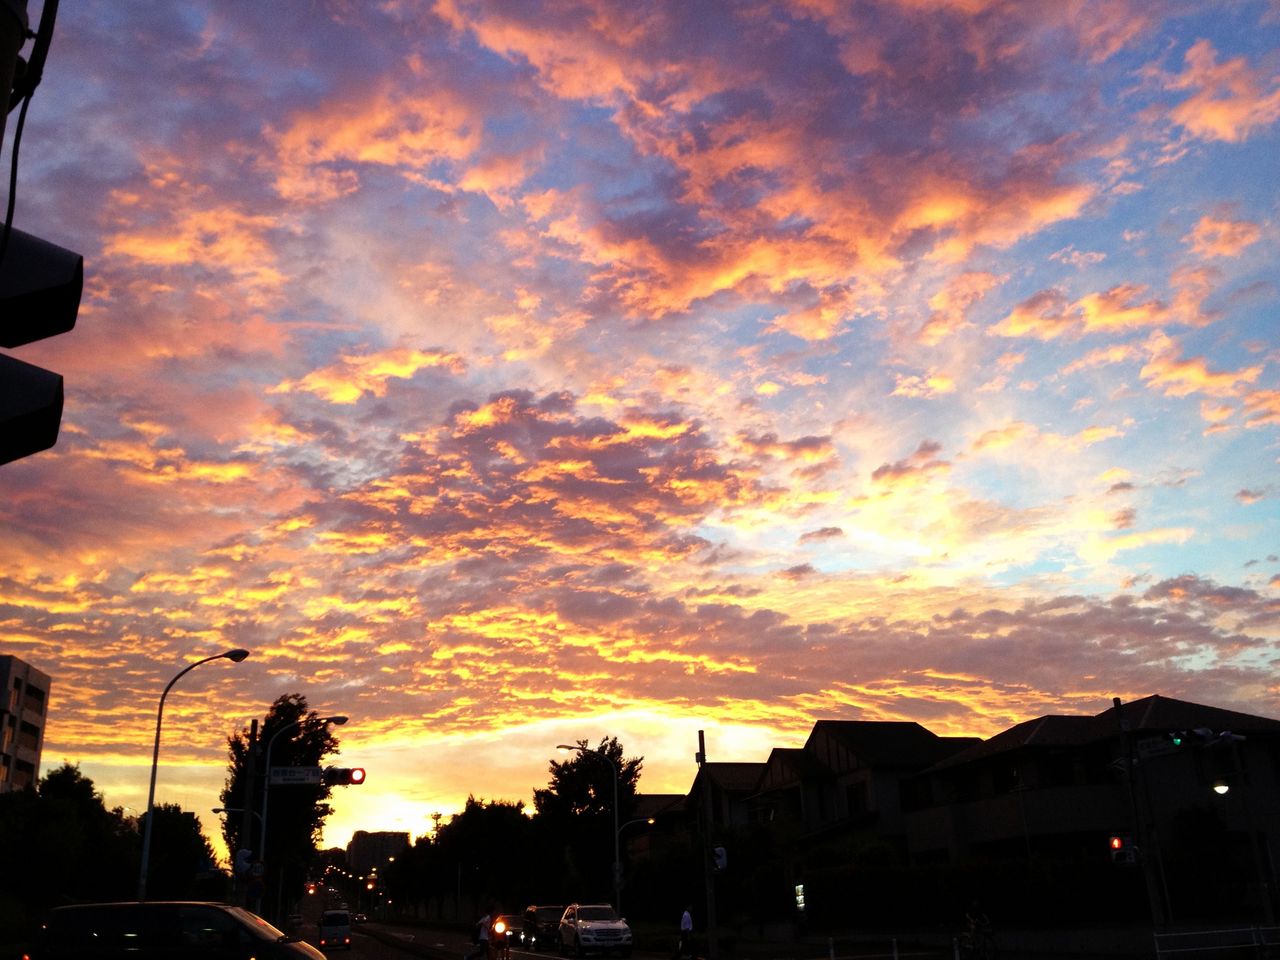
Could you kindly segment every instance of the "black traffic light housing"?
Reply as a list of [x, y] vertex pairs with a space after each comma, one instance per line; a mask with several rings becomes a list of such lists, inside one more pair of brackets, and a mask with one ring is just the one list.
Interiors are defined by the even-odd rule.
[[[12, 227], [13, 192], [0, 231], [0, 346], [12, 348], [64, 333], [74, 328], [83, 289], [83, 260], [82, 256]], [[60, 375], [0, 354], [0, 465], [53, 446], [57, 439], [63, 406], [63, 381]], [[15, 166], [26, 106], [42, 75], [58, 6], [57, 0], [46, 0], [29, 61], [16, 56], [27, 36], [26, 25], [11, 7], [0, 6], [0, 90], [5, 108], [0, 116], [0, 135], [8, 112], [21, 103], [23, 107], [14, 137], [12, 162]]]
[[1112, 863], [1133, 864], [1137, 859], [1137, 849], [1129, 835], [1113, 834], [1107, 839]]
[[364, 783], [366, 776], [364, 768], [359, 767], [351, 768], [329, 767], [324, 770], [323, 780], [325, 784], [330, 786], [341, 785], [359, 785]]

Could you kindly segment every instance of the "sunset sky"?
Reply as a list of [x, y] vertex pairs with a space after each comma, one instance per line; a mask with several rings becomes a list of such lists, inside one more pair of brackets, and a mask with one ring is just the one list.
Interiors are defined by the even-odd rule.
[[64, 374], [68, 399], [56, 448], [0, 468], [0, 647], [54, 676], [43, 766], [77, 761], [113, 805], [144, 808], [156, 706], [165, 683], [188, 662], [242, 645], [250, 659], [209, 663], [183, 678], [168, 700], [157, 798], [199, 812], [213, 835], [229, 736], [284, 693], [302, 692], [318, 711], [347, 714], [341, 762], [368, 768], [368, 783], [340, 794], [325, 842], [344, 845], [354, 829], [428, 831], [430, 812], [457, 812], [467, 796], [528, 800], [562, 741], [615, 735], [644, 762], [643, 792], [685, 792], [700, 728], [712, 760], [765, 760], [772, 746], [799, 746], [816, 718], [915, 719], [939, 734], [985, 736], [1041, 713], [1090, 713], [1151, 692], [1279, 717], [1280, 552], [1280, 1], [813, 0], [718, 2], [316, 0], [274, 3], [65, 1], [22, 143], [15, 225], [85, 254], [86, 287], [76, 330], [13, 354]]

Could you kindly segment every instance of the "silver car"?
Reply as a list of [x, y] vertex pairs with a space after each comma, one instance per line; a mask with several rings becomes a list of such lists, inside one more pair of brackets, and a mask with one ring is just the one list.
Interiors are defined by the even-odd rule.
[[567, 907], [559, 925], [559, 946], [561, 955], [568, 954], [577, 957], [585, 956], [588, 952], [615, 953], [621, 957], [630, 957], [634, 940], [630, 927], [609, 904], [574, 904]]

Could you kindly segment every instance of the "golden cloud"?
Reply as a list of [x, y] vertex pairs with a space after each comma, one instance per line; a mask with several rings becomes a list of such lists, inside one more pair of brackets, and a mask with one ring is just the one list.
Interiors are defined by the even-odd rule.
[[300, 391], [312, 393], [334, 404], [353, 405], [365, 395], [385, 396], [390, 379], [409, 379], [422, 369], [444, 369], [453, 374], [462, 374], [466, 368], [465, 362], [456, 354], [436, 350], [426, 351], [407, 348], [395, 348], [381, 353], [340, 357], [337, 363], [312, 371], [298, 380], [286, 380], [269, 389], [269, 393], [282, 394]]

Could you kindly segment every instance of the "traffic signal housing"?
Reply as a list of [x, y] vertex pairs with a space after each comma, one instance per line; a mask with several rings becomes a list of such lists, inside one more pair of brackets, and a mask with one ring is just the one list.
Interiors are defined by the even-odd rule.
[[[74, 327], [83, 290], [83, 259], [81, 255], [14, 228], [7, 216], [0, 223], [0, 346], [12, 348], [67, 332]], [[63, 378], [59, 375], [0, 353], [0, 465], [52, 447], [57, 441], [63, 406]], [[40, 81], [54, 26], [57, 0], [46, 0], [37, 34], [28, 32], [24, 4], [0, 5], [0, 142], [8, 112], [22, 102], [24, 114], [29, 99]], [[36, 39], [27, 61], [17, 55], [29, 36]], [[22, 126], [19, 122], [12, 147], [15, 163]]]
[[[13, 228], [0, 265], [0, 347], [13, 348], [70, 331], [75, 324], [83, 288], [83, 259], [80, 255]], [[0, 465], [52, 447], [57, 441], [63, 406], [63, 378], [58, 374], [0, 354]]]
[[1110, 835], [1108, 842], [1112, 863], [1131, 864], [1136, 862], [1137, 851], [1130, 837], [1126, 835]]
[[324, 772], [324, 781], [326, 785], [359, 785], [365, 783], [366, 773], [364, 769], [359, 767], [351, 768], [329, 767]]

